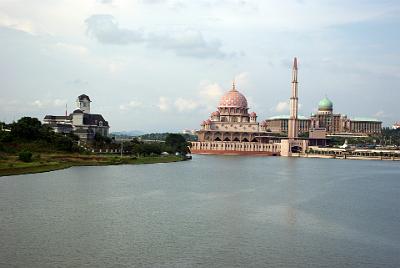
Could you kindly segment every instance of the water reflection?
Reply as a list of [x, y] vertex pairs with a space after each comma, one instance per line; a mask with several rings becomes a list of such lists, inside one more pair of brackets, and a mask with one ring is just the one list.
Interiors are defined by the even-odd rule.
[[74, 168], [61, 171], [24, 176], [0, 177], [0, 239], [8, 243], [0, 243], [0, 267], [116, 267], [316, 267], [397, 267], [400, 262], [400, 230], [397, 225], [400, 220], [399, 180], [400, 170], [397, 163], [352, 161], [275, 158], [271, 157], [235, 157], [195, 156], [193, 160], [182, 163], [141, 166], [91, 167]]

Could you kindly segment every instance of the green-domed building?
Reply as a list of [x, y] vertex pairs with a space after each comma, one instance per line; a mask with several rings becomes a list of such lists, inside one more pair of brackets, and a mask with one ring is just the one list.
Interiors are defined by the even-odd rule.
[[318, 104], [318, 109], [317, 113], [312, 115], [310, 119], [310, 128], [318, 129], [319, 128], [325, 128], [328, 134], [334, 134], [345, 133], [366, 134], [368, 135], [373, 134], [377, 134], [381, 133], [382, 122], [376, 119], [370, 118], [348, 118], [347, 115], [337, 114], [333, 113], [333, 103], [328, 97], [324, 97]]
[[318, 106], [318, 110], [321, 111], [333, 111], [333, 104], [331, 100], [326, 97], [324, 98], [319, 102]]

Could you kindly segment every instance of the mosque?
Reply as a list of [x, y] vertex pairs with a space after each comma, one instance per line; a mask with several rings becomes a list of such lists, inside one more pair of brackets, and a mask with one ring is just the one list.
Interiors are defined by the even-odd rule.
[[218, 154], [251, 154], [278, 155], [280, 150], [278, 143], [272, 142], [273, 138], [266, 136], [266, 124], [257, 122], [257, 114], [254, 112], [249, 113], [248, 103], [246, 97], [236, 89], [234, 82], [231, 89], [222, 97], [216, 111], [212, 112], [209, 118], [201, 123], [201, 129], [197, 132], [198, 138], [198, 142], [192, 142], [191, 153]]
[[[257, 115], [254, 111], [250, 112], [246, 97], [238, 91], [234, 83], [231, 88], [220, 100], [217, 110], [211, 113], [209, 118], [201, 123], [201, 128], [197, 131], [198, 141], [192, 142], [191, 153], [197, 154], [266, 155], [275, 155], [290, 156], [294, 153], [305, 152], [309, 145], [326, 145], [326, 134], [338, 134], [342, 133], [371, 135], [381, 133], [382, 122], [375, 119], [361, 118], [355, 118], [351, 119], [344, 115], [333, 113], [333, 103], [326, 97], [319, 102], [317, 113], [308, 118], [298, 115], [298, 75], [297, 58], [293, 60], [290, 105], [290, 115], [273, 117], [261, 122], [257, 122]], [[303, 133], [309, 133], [308, 138], [298, 137]]]

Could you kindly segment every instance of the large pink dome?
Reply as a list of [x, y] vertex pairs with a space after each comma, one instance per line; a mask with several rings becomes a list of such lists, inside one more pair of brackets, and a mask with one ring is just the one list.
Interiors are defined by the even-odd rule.
[[243, 95], [233, 87], [230, 91], [223, 96], [222, 97], [219, 104], [219, 107], [228, 107], [243, 108], [247, 108], [248, 105], [245, 96]]

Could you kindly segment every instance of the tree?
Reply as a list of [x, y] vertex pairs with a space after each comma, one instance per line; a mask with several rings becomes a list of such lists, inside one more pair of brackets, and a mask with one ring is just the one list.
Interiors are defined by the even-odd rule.
[[31, 162], [32, 160], [32, 153], [29, 151], [23, 151], [21, 152], [20, 152], [18, 157], [20, 161], [27, 162]]
[[42, 125], [40, 121], [36, 118], [27, 117], [23, 117], [11, 125], [11, 132], [13, 136], [27, 140], [34, 140], [39, 138], [41, 133]]
[[190, 151], [188, 145], [189, 147], [189, 144], [183, 136], [179, 134], [168, 134], [165, 140], [165, 145], [169, 147], [171, 152], [177, 152], [183, 155], [186, 155]]

